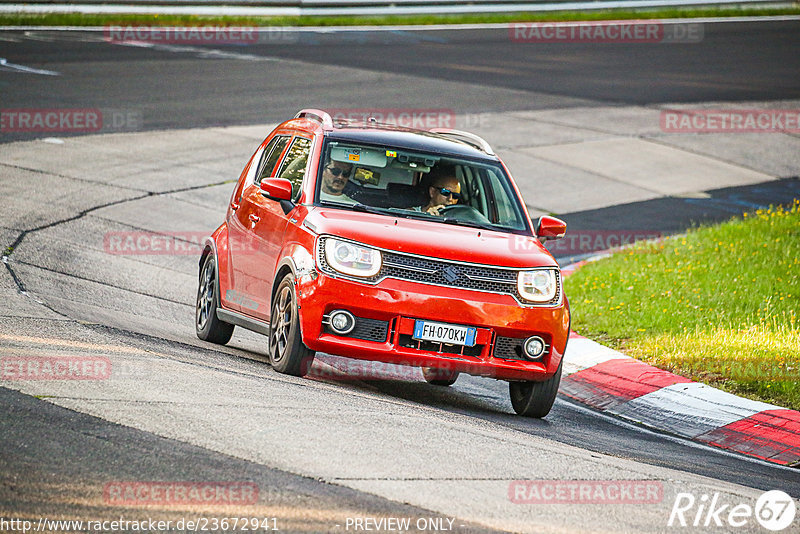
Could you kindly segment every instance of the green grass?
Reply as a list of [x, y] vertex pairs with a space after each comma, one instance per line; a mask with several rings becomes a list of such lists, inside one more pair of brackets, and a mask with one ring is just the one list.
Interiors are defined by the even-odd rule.
[[800, 200], [795, 199], [791, 206], [760, 210], [722, 224], [691, 229], [687, 234], [653, 243], [640, 243], [617, 252], [609, 258], [588, 264], [565, 281], [565, 291], [569, 295], [573, 313], [573, 328], [581, 334], [612, 346], [630, 355], [656, 366], [737, 394], [800, 410], [800, 323], [796, 315], [800, 309]]
[[34, 14], [0, 14], [0, 25], [9, 26], [37, 25], [50, 26], [156, 25], [163, 26], [199, 26], [204, 25], [237, 26], [341, 26], [415, 24], [413, 25], [523, 22], [616, 20], [639, 19], [785, 15], [800, 15], [800, 7], [772, 8], [743, 8], [704, 8], [637, 10], [563, 11], [544, 13], [533, 13], [529, 12], [496, 14], [374, 16], [303, 16], [297, 17], [227, 16], [157, 15], [117, 15], [68, 13]]

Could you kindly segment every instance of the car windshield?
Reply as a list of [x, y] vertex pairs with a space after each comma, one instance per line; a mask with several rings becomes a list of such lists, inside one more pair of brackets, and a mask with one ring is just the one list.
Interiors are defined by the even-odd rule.
[[387, 146], [361, 145], [357, 143], [331, 140], [326, 144], [319, 173], [316, 197], [321, 205], [406, 217], [515, 233], [529, 233], [522, 207], [506, 173], [500, 163], [470, 160], [441, 154], [431, 154]]

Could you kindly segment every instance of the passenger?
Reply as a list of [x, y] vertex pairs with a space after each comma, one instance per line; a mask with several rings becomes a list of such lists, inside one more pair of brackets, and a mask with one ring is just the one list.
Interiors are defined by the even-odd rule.
[[346, 162], [330, 161], [323, 169], [321, 189], [320, 192], [320, 200], [327, 201], [350, 204], [356, 204], [356, 201], [344, 194], [344, 190], [346, 186], [353, 169], [352, 164]]
[[426, 189], [426, 193], [429, 199], [428, 204], [413, 209], [416, 211], [425, 212], [433, 215], [440, 216], [440, 210], [445, 207], [456, 204], [460, 200], [461, 186], [452, 167], [434, 169], [423, 178], [421, 184], [429, 184]]

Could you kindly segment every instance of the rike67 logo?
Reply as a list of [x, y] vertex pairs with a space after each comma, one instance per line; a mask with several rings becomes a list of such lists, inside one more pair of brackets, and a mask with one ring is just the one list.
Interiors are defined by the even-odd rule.
[[718, 527], [739, 528], [751, 525], [753, 518], [763, 528], [776, 532], [785, 530], [793, 524], [796, 513], [796, 503], [791, 497], [780, 489], [764, 492], [757, 500], [754, 506], [744, 503], [731, 504], [722, 501], [718, 492], [711, 496], [704, 494], [698, 498], [690, 493], [677, 493], [667, 525], [671, 527], [697, 527], [708, 528]]

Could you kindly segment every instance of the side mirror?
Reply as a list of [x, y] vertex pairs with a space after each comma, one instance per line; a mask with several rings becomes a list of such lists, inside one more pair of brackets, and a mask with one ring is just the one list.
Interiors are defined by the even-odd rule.
[[280, 201], [290, 201], [292, 197], [292, 185], [290, 181], [284, 178], [264, 178], [260, 184], [260, 188], [263, 195], [273, 200]]
[[541, 216], [536, 223], [535, 228], [539, 240], [543, 242], [547, 240], [563, 238], [566, 233], [566, 223], [558, 218], [547, 216]]

